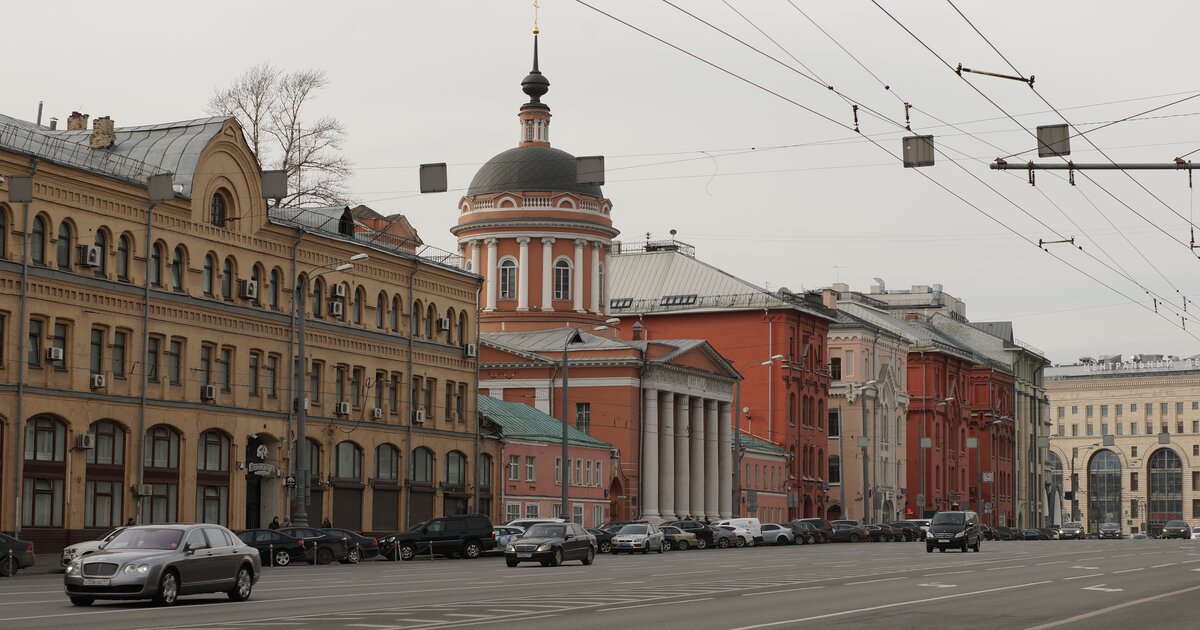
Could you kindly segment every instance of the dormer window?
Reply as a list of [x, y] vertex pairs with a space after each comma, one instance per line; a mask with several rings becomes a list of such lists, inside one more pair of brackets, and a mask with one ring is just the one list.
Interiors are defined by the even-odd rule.
[[210, 223], [215, 226], [220, 227], [224, 227], [227, 220], [228, 203], [227, 198], [223, 191], [219, 191], [212, 195], [210, 209]]

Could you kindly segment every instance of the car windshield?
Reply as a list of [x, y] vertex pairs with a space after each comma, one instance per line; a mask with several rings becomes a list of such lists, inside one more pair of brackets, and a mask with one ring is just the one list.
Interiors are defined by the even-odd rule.
[[116, 528], [105, 535], [101, 540], [105, 542], [109, 542], [124, 530], [126, 528]]
[[1177, 520], [1168, 521], [1165, 525], [1167, 527], [1186, 527], [1187, 524], [1185, 522]]
[[182, 538], [183, 531], [178, 529], [142, 528], [124, 530], [105, 545], [105, 550], [132, 549], [172, 550], [178, 547]]
[[426, 524], [426, 522], [420, 522], [410, 527], [409, 532], [418, 532], [422, 530]]
[[1099, 527], [1103, 530], [1110, 530], [1120, 528], [1116, 523], [1104, 523]]
[[631, 524], [625, 526], [620, 529], [619, 534], [623, 535], [636, 534], [648, 534], [648, 527], [643, 524]]
[[961, 512], [941, 512], [936, 514], [932, 520], [932, 524], [951, 524], [960, 525], [965, 522], [965, 514]]
[[522, 535], [527, 538], [562, 538], [564, 535], [564, 526], [551, 524], [537, 524], [532, 526]]
[[1082, 525], [1079, 523], [1072, 522], [1064, 525], [1063, 528], [1082, 529]]

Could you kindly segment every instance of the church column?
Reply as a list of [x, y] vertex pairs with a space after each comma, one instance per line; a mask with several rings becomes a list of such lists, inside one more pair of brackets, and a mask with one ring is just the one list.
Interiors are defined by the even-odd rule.
[[528, 310], [529, 283], [529, 237], [517, 237], [517, 241], [519, 245], [519, 257], [518, 298], [517, 310], [522, 311]]
[[660, 399], [661, 405], [659, 439], [660, 456], [659, 461], [659, 496], [660, 514], [663, 519], [675, 520], [674, 487], [674, 435], [675, 431], [674, 416], [674, 392], [662, 392]]
[[704, 518], [715, 521], [719, 515], [719, 503], [720, 491], [719, 487], [718, 432], [717, 401], [706, 399], [704, 407], [704, 422], [705, 428], [703, 437], [705, 454], [704, 459], [705, 465], [704, 472], [705, 476], [704, 489]]
[[690, 457], [690, 469], [688, 473], [690, 477], [690, 513], [699, 518], [703, 518], [705, 513], [705, 472], [704, 415], [706, 408], [706, 399], [695, 397], [691, 399], [690, 410], [690, 426], [689, 435]]
[[724, 519], [732, 517], [733, 499], [732, 495], [733, 481], [733, 464], [731, 420], [731, 405], [727, 402], [718, 402], [718, 450], [718, 477], [718, 504], [719, 508], [718, 517]]
[[549, 237], [545, 237], [541, 239], [543, 256], [542, 275], [542, 305], [541, 307], [543, 311], [553, 311], [553, 245], [556, 239]]
[[486, 275], [481, 272], [480, 265], [480, 242], [478, 239], [474, 239], [469, 242], [470, 250], [471, 272], [481, 275]]
[[497, 268], [497, 239], [491, 238], [486, 240], [487, 248], [487, 268], [483, 274], [487, 281], [486, 310], [495, 310], [497, 302], [498, 279], [496, 274]]
[[644, 392], [643, 411], [643, 441], [639, 474], [641, 478], [642, 495], [640, 499], [641, 503], [641, 518], [653, 522], [661, 518], [659, 511], [659, 467], [658, 390], [647, 388]]
[[601, 313], [600, 300], [600, 250], [602, 246], [599, 241], [591, 241], [591, 283], [590, 310], [595, 313]]
[[690, 405], [690, 397], [686, 395], [681, 395], [678, 400], [675, 410], [675, 452], [674, 475], [675, 501], [676, 511], [681, 519], [691, 514], [690, 499], [690, 462], [689, 439]]
[[583, 247], [586, 242], [584, 239], [577, 239], [573, 242], [575, 246], [573, 291], [574, 305], [573, 307], [575, 311], [580, 312], [584, 310], [583, 298], [584, 282]]

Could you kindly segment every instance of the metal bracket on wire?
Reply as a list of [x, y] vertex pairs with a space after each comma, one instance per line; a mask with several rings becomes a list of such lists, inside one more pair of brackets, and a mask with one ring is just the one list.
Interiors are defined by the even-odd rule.
[[1038, 247], [1041, 249], [1046, 250], [1045, 245], [1054, 244], [1058, 244], [1067, 243], [1075, 245], [1074, 237], [1068, 239], [1054, 240], [1048, 240], [1038, 239]]
[[1027, 79], [1023, 77], [1003, 74], [986, 71], [970, 69], [965, 67], [960, 63], [954, 71], [961, 77], [964, 72], [1018, 81], [1025, 83], [1031, 86], [1034, 84], [1035, 77], [1032, 75]]

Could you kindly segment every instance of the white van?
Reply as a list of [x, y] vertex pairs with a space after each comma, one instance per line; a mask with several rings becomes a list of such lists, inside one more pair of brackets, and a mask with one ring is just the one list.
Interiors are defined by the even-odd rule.
[[744, 528], [750, 532], [753, 538], [755, 544], [761, 544], [764, 539], [761, 530], [761, 521], [757, 518], [735, 518], [721, 521], [715, 524], [720, 525]]

